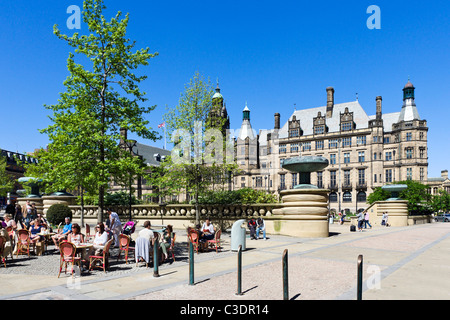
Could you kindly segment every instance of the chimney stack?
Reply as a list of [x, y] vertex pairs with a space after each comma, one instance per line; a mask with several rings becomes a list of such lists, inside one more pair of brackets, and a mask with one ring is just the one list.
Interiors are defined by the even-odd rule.
[[441, 173], [441, 177], [447, 180], [448, 178], [448, 170], [442, 170]]
[[376, 118], [377, 120], [381, 120], [382, 118], [382, 98], [381, 96], [377, 96], [376, 99]]
[[327, 118], [331, 118], [333, 113], [334, 99], [334, 88], [332, 87], [328, 87], [326, 88], [327, 94], [327, 101], [326, 116]]
[[280, 115], [279, 113], [275, 113], [274, 116], [275, 122], [274, 129], [280, 129]]

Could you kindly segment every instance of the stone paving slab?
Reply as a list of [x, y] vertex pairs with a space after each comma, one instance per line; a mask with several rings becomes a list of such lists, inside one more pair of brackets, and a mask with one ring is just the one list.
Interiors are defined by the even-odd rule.
[[[235, 296], [237, 255], [229, 250], [229, 235], [224, 235], [224, 250], [218, 254], [214, 252], [195, 254], [195, 286], [188, 286], [189, 272], [186, 248], [180, 248], [180, 257], [175, 263], [163, 265], [159, 270], [161, 277], [153, 278], [153, 269], [120, 263], [110, 272], [105, 275], [101, 272], [82, 276], [72, 289], [68, 287], [70, 276], [58, 279], [53, 271], [51, 275], [33, 274], [28, 269], [24, 275], [20, 271], [31, 267], [19, 262], [13, 271], [0, 268], [0, 299], [186, 299], [212, 299], [208, 288], [215, 287], [214, 299], [239, 299], [262, 300], [281, 299], [281, 256], [285, 248], [289, 253], [289, 270], [290, 298], [299, 300], [332, 299], [356, 299], [356, 261], [359, 254], [364, 254], [365, 299], [422, 299], [421, 294], [430, 299], [449, 299], [450, 281], [443, 276], [448, 274], [450, 263], [450, 223], [434, 223], [426, 225], [392, 228], [375, 228], [361, 232], [348, 232], [348, 226], [330, 225], [333, 236], [319, 239], [303, 239], [271, 235], [267, 241], [247, 239], [247, 250], [243, 252], [243, 283], [244, 297]], [[372, 265], [378, 267], [381, 273], [380, 289], [368, 289], [367, 280], [372, 274], [368, 271]], [[52, 258], [47, 256], [49, 265]], [[187, 246], [180, 241], [181, 246]]]

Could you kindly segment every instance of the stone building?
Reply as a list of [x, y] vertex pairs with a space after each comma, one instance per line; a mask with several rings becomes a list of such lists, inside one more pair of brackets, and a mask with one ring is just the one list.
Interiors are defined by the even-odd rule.
[[290, 188], [299, 183], [299, 176], [281, 168], [282, 160], [301, 155], [323, 156], [328, 159], [330, 164], [325, 170], [311, 174], [311, 183], [330, 190], [330, 209], [354, 212], [367, 207], [366, 198], [376, 188], [395, 181], [414, 180], [427, 183], [428, 156], [427, 151], [427, 121], [420, 118], [415, 102], [415, 88], [409, 80], [403, 89], [403, 104], [397, 113], [382, 113], [382, 96], [376, 97], [373, 110], [376, 114], [369, 114], [363, 109], [358, 100], [336, 104], [333, 87], [326, 88], [326, 106], [293, 111], [285, 125], [280, 126], [280, 113], [274, 113], [274, 129], [260, 130], [258, 135], [252, 128], [250, 122], [250, 111], [247, 105], [244, 110], [241, 128], [236, 140], [236, 161], [244, 173], [240, 176], [234, 177], [234, 188], [251, 187], [276, 192]]

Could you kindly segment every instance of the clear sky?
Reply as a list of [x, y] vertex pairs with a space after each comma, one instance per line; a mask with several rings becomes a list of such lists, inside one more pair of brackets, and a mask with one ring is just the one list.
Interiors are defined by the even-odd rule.
[[[448, 1], [363, 1], [268, 1], [264, 0], [218, 1], [172, 1], [104, 0], [107, 7], [105, 14], [108, 19], [118, 11], [130, 14], [128, 37], [137, 41], [137, 48], [148, 47], [160, 55], [150, 60], [150, 65], [141, 70], [150, 77], [140, 87], [147, 92], [148, 103], [158, 107], [147, 117], [155, 131], [167, 107], [175, 106], [185, 85], [197, 70], [215, 82], [218, 78], [231, 120], [231, 128], [239, 129], [242, 118], [242, 110], [247, 102], [251, 112], [251, 123], [255, 130], [273, 128], [273, 113], [280, 112], [282, 125], [294, 111], [294, 106], [299, 109], [326, 105], [326, 86], [333, 86], [335, 90], [335, 103], [354, 101], [358, 92], [360, 103], [369, 115], [375, 114], [375, 96], [383, 96], [383, 113], [400, 112], [402, 104], [402, 89], [409, 77], [416, 88], [416, 103], [421, 118], [428, 121], [429, 177], [438, 177], [442, 169], [449, 169], [450, 145], [448, 134], [450, 115], [450, 58], [450, 27]], [[62, 83], [68, 75], [66, 62], [70, 48], [53, 34], [53, 25], [57, 23], [63, 33], [72, 34], [75, 30], [67, 29], [66, 22], [70, 15], [66, 11], [70, 5], [82, 6], [82, 0], [57, 0], [35, 1], [18, 0], [0, 2], [0, 103], [1, 109], [0, 148], [12, 151], [29, 152], [48, 143], [47, 137], [37, 131], [50, 125], [49, 112], [43, 104], [54, 104], [64, 88]], [[371, 15], [365, 12], [370, 5], [377, 5], [381, 10], [381, 29], [370, 30], [365, 23]], [[164, 141], [152, 142], [139, 139], [139, 142], [163, 147]], [[87, 26], [82, 24], [80, 32], [87, 31]]]

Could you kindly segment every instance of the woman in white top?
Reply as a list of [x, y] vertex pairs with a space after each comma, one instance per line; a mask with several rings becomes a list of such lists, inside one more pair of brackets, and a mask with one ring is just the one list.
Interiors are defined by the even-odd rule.
[[103, 223], [99, 223], [95, 228], [97, 231], [94, 239], [93, 246], [90, 253], [91, 255], [95, 252], [95, 255], [100, 255], [109, 239], [108, 231], [106, 233], [105, 228]]

